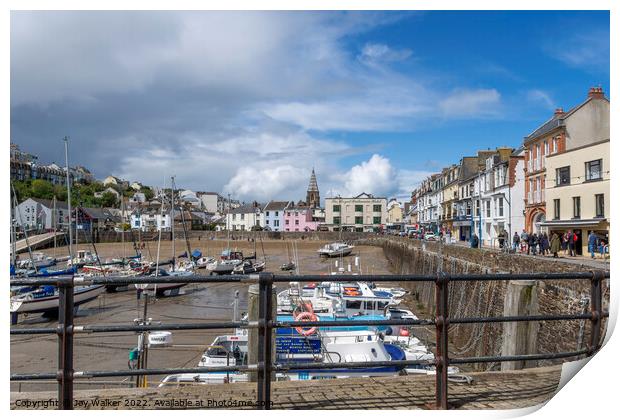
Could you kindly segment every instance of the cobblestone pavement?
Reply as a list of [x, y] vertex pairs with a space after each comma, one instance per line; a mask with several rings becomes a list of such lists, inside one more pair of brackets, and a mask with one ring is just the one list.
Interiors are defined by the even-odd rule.
[[[273, 409], [426, 409], [429, 403], [434, 403], [435, 382], [433, 376], [412, 375], [397, 377], [344, 379], [294, 382], [277, 382], [272, 385]], [[219, 385], [193, 385], [176, 388], [122, 389], [75, 391], [75, 409], [105, 409], [210, 408], [254, 408], [250, 405], [256, 400], [256, 385], [248, 383]], [[509, 409], [524, 408], [548, 401], [556, 392], [560, 377], [561, 365], [520, 371], [472, 373], [473, 383], [469, 384], [449, 383], [449, 403], [453, 409]], [[11, 392], [11, 409], [34, 408], [52, 408], [57, 394], [49, 392], [27, 393]]]

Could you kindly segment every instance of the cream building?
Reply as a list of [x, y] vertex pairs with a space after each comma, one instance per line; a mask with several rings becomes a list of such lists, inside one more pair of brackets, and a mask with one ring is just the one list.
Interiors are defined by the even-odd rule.
[[325, 205], [325, 220], [329, 230], [336, 231], [341, 229], [350, 231], [365, 232], [378, 230], [387, 222], [387, 199], [376, 197], [370, 194], [363, 193], [355, 197], [349, 198], [338, 197], [330, 198], [326, 198]]
[[610, 212], [610, 140], [605, 140], [547, 156], [546, 205], [547, 221], [541, 224], [551, 233], [556, 232], [561, 235], [568, 230], [574, 231], [578, 237], [576, 249], [578, 254], [587, 254], [588, 248], [588, 236], [590, 231], [594, 231], [600, 239], [608, 240]]
[[403, 212], [399, 202], [393, 198], [388, 204], [387, 217], [387, 223], [396, 224], [403, 222]]

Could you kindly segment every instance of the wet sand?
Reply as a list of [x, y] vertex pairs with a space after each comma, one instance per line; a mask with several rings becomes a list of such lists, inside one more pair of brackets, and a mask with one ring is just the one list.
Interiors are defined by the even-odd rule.
[[[244, 311], [247, 306], [247, 285], [218, 283], [217, 284], [185, 286], [179, 296], [164, 297], [149, 301], [148, 314], [154, 322], [173, 323], [186, 323], [200, 321], [231, 320], [233, 315], [232, 304], [235, 291], [239, 291], [240, 310]], [[74, 361], [74, 370], [106, 370], [127, 369], [128, 351], [137, 345], [137, 335], [133, 333], [102, 333], [98, 334], [79, 334], [75, 336]], [[80, 307], [75, 319], [76, 324], [104, 324], [108, 325], [129, 324], [142, 315], [143, 301], [137, 302], [135, 290], [115, 293], [104, 293], [95, 300]], [[213, 341], [215, 336], [231, 332], [226, 330], [212, 331], [173, 331], [173, 347], [149, 350], [148, 368], [196, 367], [205, 348]], [[57, 368], [57, 339], [56, 335], [24, 336], [11, 336], [11, 373], [55, 372]], [[280, 272], [278, 267], [292, 258], [291, 241], [273, 240], [253, 243], [245, 241], [230, 241], [231, 248], [242, 250], [246, 256], [254, 252], [255, 244], [258, 259], [266, 258], [268, 271]], [[334, 265], [335, 259], [320, 258], [316, 252], [325, 242], [298, 240], [299, 274], [326, 274], [336, 270]], [[354, 269], [355, 254], [359, 257], [363, 274], [390, 274], [390, 268], [381, 248], [365, 246], [355, 247], [354, 255], [344, 258], [344, 267], [350, 266]], [[204, 255], [218, 256], [227, 245], [225, 240], [209, 240], [205, 238], [191, 241], [191, 249], [200, 249]], [[19, 317], [16, 328], [53, 327], [57, 321], [45, 319], [39, 313]], [[102, 378], [87, 384], [76, 383], [76, 389], [107, 387], [130, 386], [131, 378]], [[36, 382], [11, 383], [11, 391], [55, 390], [56, 386], [55, 380], [46, 383]], [[97, 250], [102, 260], [123, 255], [123, 246], [119, 243], [96, 244]], [[144, 258], [155, 260], [157, 253], [157, 242], [148, 242], [142, 252]], [[168, 241], [161, 244], [160, 261], [172, 257], [172, 243]], [[178, 256], [187, 248], [183, 240], [176, 240], [175, 245]], [[125, 243], [124, 255], [129, 256], [135, 254], [131, 243]], [[68, 254], [67, 247], [56, 249], [57, 256]], [[161, 376], [154, 376], [149, 379], [152, 386], [158, 383]], [[77, 248], [92, 250], [91, 245], [83, 244]], [[54, 256], [54, 249], [42, 251]], [[27, 258], [27, 254], [22, 254], [21, 258]]]

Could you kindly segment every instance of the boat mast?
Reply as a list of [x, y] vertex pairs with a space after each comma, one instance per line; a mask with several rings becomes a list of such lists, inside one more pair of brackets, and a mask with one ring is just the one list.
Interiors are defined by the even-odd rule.
[[122, 259], [123, 265], [125, 262], [125, 258], [126, 254], [125, 251], [124, 230], [125, 232], [124, 226], [125, 222], [124, 203], [124, 192], [121, 192], [121, 226], [122, 232], [121, 230], [122, 248]]
[[172, 176], [171, 179], [171, 229], [172, 251], [172, 271], [176, 270], [175, 269], [176, 252], [175, 248], [174, 225], [174, 176]]
[[56, 238], [57, 230], [56, 201], [56, 197], [54, 194], [53, 199], [52, 222], [53, 229], [54, 235], [54, 257], [56, 257], [56, 252], [57, 242]]
[[[69, 215], [68, 219], [69, 241], [69, 254], [71, 263], [74, 264], [73, 256], [72, 243], [73, 242], [71, 224], [71, 187], [69, 171], [68, 148], [68, 139], [66, 135], [63, 140], [64, 140], [65, 146], [66, 170], [67, 197], [68, 209], [68, 215]], [[77, 219], [76, 222], [77, 225]]]
[[10, 212], [11, 234], [11, 243], [12, 261], [11, 261], [14, 268], [16, 269], [16, 236], [15, 231], [14, 214], [13, 203], [10, 203], [10, 208], [11, 206]]

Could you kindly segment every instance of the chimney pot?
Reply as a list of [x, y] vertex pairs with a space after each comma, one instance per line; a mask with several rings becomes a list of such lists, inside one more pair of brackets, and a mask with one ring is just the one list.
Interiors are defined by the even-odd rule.
[[604, 97], [603, 87], [592, 87], [589, 89], [588, 96], [590, 98], [595, 98], [600, 99]]
[[555, 115], [560, 115], [564, 113], [563, 108], [556, 108], [555, 113]]

